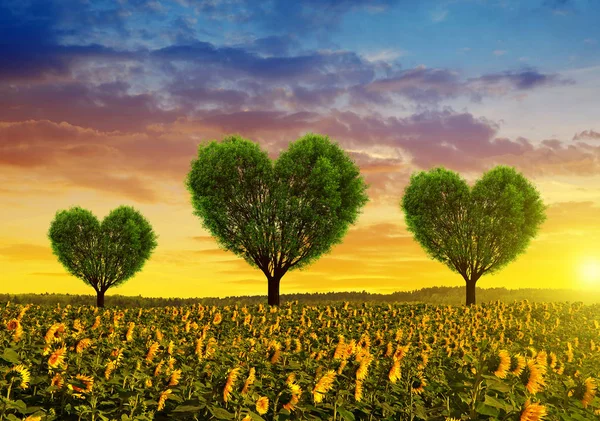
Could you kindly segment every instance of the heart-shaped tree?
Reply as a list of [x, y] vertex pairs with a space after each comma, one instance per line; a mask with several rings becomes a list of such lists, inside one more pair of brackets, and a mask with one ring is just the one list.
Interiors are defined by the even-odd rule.
[[104, 293], [111, 287], [120, 285], [141, 269], [157, 244], [157, 237], [146, 219], [132, 207], [120, 206], [110, 212], [101, 223], [91, 212], [80, 207], [75, 207], [57, 212], [48, 232], [53, 252], [68, 271], [93, 287], [97, 294], [97, 307], [104, 307]]
[[192, 161], [186, 184], [191, 194], [194, 214], [200, 217], [204, 226], [224, 249], [233, 252], [264, 273], [268, 281], [268, 305], [279, 305], [279, 292], [280, 280], [288, 270], [303, 268], [331, 250], [332, 246], [341, 242], [350, 225], [354, 223], [360, 210], [368, 201], [365, 191], [367, 187], [357, 166], [337, 144], [330, 141], [328, 137], [316, 134], [307, 134], [290, 145], [273, 164], [267, 153], [256, 144], [237, 135], [225, 137], [221, 142], [214, 141], [199, 145], [197, 159]]
[[485, 273], [495, 273], [523, 253], [545, 219], [545, 207], [535, 187], [521, 174], [511, 167], [498, 166], [484, 174], [471, 189], [459, 174], [441, 167], [413, 174], [403, 196], [401, 204], [408, 230], [432, 258], [440, 261], [462, 276], [466, 282], [466, 305], [475, 304], [475, 288], [477, 280]]

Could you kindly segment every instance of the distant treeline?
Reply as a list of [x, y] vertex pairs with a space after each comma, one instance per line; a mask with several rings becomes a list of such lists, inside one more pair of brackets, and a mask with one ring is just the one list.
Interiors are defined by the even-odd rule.
[[[297, 301], [304, 304], [324, 304], [333, 302], [348, 301], [352, 303], [391, 303], [398, 302], [464, 305], [465, 287], [431, 287], [412, 291], [400, 291], [390, 294], [380, 294], [365, 292], [341, 292], [285, 294], [281, 296], [281, 304], [292, 301]], [[600, 303], [600, 291], [582, 291], [563, 289], [519, 289], [511, 290], [504, 288], [481, 288], [477, 290], [478, 298], [478, 304], [493, 301], [509, 302], [525, 300], [532, 302], [582, 302], [586, 304]], [[106, 307], [157, 307], [190, 305], [196, 303], [207, 305], [221, 305], [244, 304], [251, 305], [266, 304], [267, 300], [265, 295], [249, 296], [234, 296], [222, 298], [168, 298], [135, 296], [109, 295], [106, 299]], [[29, 303], [43, 305], [88, 305], [92, 306], [96, 304], [96, 295], [45, 294], [0, 294], [0, 303], [4, 304], [9, 301], [16, 304], [25, 304]]]

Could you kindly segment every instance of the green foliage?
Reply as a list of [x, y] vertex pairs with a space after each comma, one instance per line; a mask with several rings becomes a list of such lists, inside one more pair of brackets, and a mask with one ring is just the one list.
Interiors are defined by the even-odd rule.
[[[432, 287], [411, 291], [400, 291], [389, 294], [370, 293], [365, 291], [346, 292], [306, 293], [281, 294], [281, 303], [296, 302], [308, 305], [329, 304], [342, 302], [379, 304], [386, 303], [424, 303], [438, 305], [458, 305], [464, 302], [464, 287]], [[544, 302], [575, 302], [587, 304], [595, 304], [600, 303], [600, 291], [583, 291], [567, 289], [537, 289], [529, 288], [517, 289], [495, 288], [478, 288], [478, 302], [483, 303], [499, 302], [510, 303], [515, 301]], [[210, 306], [243, 305], [257, 305], [264, 302], [264, 295], [244, 296], [181, 298], [173, 297], [156, 297], [126, 296], [115, 294], [110, 296], [110, 304], [106, 307], [131, 308], [140, 308], [175, 306], [198, 304]], [[29, 303], [45, 306], [90, 305], [94, 303], [95, 297], [90, 295], [52, 294], [0, 294], [0, 304], [5, 304], [9, 302], [15, 304], [25, 304]]]
[[194, 214], [201, 218], [203, 226], [214, 236], [221, 247], [241, 257], [252, 266], [260, 269], [270, 279], [278, 281], [288, 270], [306, 267], [341, 241], [349, 226], [355, 222], [360, 208], [367, 203], [366, 187], [358, 168], [340, 147], [326, 136], [308, 134], [291, 144], [287, 151], [282, 152], [278, 160], [273, 164], [267, 154], [256, 144], [237, 135], [225, 137], [222, 142], [213, 141], [199, 145], [197, 159], [192, 161], [186, 184], [191, 194]]
[[457, 173], [440, 167], [427, 172], [420, 172], [412, 175], [401, 202], [407, 227], [430, 257], [445, 264], [453, 271], [461, 274], [466, 281], [474, 283], [485, 273], [495, 273], [523, 253], [545, 219], [545, 208], [535, 187], [521, 174], [511, 167], [498, 166], [483, 175], [471, 189]]
[[147, 220], [134, 208], [127, 206], [121, 206], [111, 211], [101, 224], [90, 211], [77, 207], [57, 212], [55, 218], [51, 223], [48, 234], [53, 252], [57, 256], [60, 263], [72, 274], [93, 287], [97, 293], [104, 293], [108, 288], [120, 285], [130, 278], [141, 269], [157, 244], [156, 236]]
[[[24, 420], [28, 416], [41, 416], [42, 421], [111, 420], [243, 420], [247, 416], [252, 420], [415, 420], [520, 420], [529, 402], [542, 406], [548, 414], [543, 420], [592, 420], [600, 409], [600, 398], [593, 395], [593, 386], [598, 383], [600, 353], [596, 343], [600, 329], [600, 306], [558, 303], [491, 303], [473, 307], [390, 304], [340, 303], [314, 306], [288, 302], [275, 311], [263, 305], [189, 306], [131, 310], [107, 309], [100, 311], [92, 306], [46, 307], [12, 304], [0, 307], [0, 354], [0, 420]], [[313, 394], [321, 377], [330, 370], [336, 373], [331, 386], [317, 403]], [[267, 412], [258, 416], [256, 404], [260, 397], [269, 398]], [[56, 364], [56, 352], [63, 354], [64, 362]], [[238, 375], [229, 382], [232, 369], [238, 369]], [[253, 368], [255, 381], [246, 383]], [[229, 398], [225, 399], [225, 385], [229, 384]], [[396, 366], [395, 381], [389, 375]]]

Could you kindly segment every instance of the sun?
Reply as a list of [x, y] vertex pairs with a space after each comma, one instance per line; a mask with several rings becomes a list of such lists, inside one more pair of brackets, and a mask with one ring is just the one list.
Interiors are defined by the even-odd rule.
[[596, 260], [588, 260], [581, 265], [580, 269], [580, 273], [581, 279], [585, 284], [590, 285], [600, 285], [600, 261]]

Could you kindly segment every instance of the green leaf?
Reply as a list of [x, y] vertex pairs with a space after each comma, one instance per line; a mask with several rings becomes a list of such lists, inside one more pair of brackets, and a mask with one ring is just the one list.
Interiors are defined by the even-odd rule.
[[251, 411], [249, 411], [248, 414], [254, 421], [266, 421], [261, 416]]
[[509, 393], [511, 389], [510, 390], [510, 386], [505, 383], [495, 380], [488, 380], [487, 382], [486, 380], [486, 385], [489, 390], [492, 390], [504, 393]]
[[355, 417], [353, 413], [343, 408], [338, 408], [337, 410], [341, 417], [348, 421], [355, 421]]
[[191, 412], [196, 413], [194, 412], [199, 412], [202, 408], [201, 406], [187, 405], [179, 405], [181, 406], [177, 406], [172, 412]]
[[499, 409], [506, 410], [506, 404], [503, 402], [495, 398], [488, 395], [486, 395], [484, 399], [484, 404], [490, 406], [494, 407]]
[[483, 415], [488, 415], [493, 417], [496, 418], [498, 417], [500, 413], [499, 409], [495, 408], [496, 407], [489, 406], [482, 402], [480, 402], [476, 407], [476, 412]]
[[217, 407], [208, 407], [209, 410], [212, 414], [214, 416], [218, 419], [225, 420], [229, 420], [234, 419], [234, 414], [224, 409]]
[[3, 353], [0, 357], [1, 358], [6, 361], [13, 364], [19, 364], [20, 361], [17, 353], [14, 349], [10, 348], [5, 348]]

